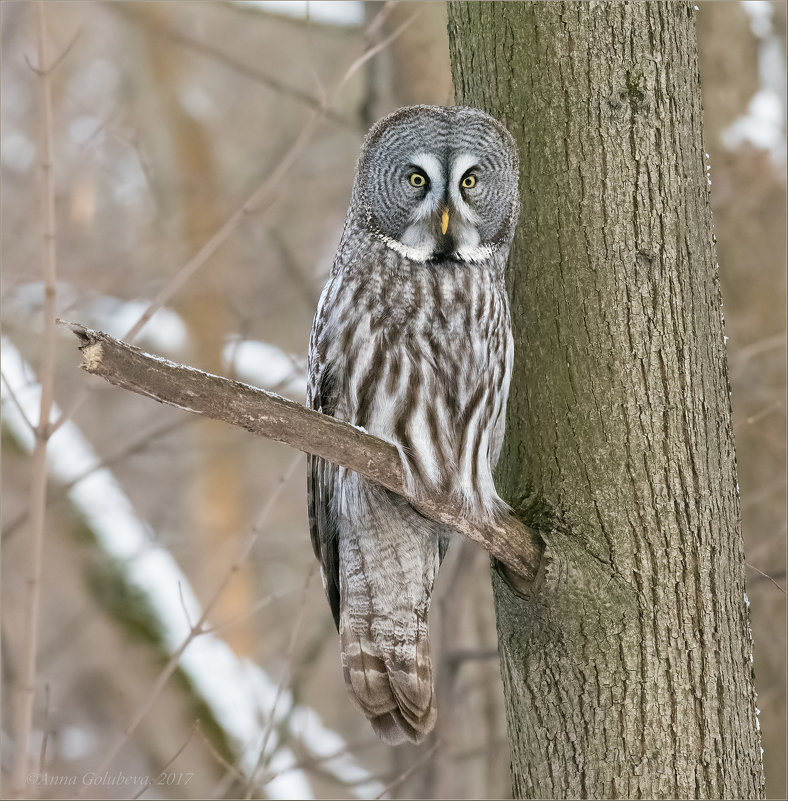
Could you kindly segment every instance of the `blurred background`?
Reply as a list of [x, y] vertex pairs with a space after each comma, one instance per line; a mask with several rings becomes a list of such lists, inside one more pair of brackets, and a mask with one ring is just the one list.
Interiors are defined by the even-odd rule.
[[[201, 798], [510, 797], [507, 746], [487, 557], [468, 543], [454, 546], [441, 572], [432, 618], [440, 713], [435, 737], [422, 748], [384, 746], [349, 700], [342, 681], [336, 634], [315, 567], [307, 529], [304, 457], [285, 447], [115, 389], [80, 372], [74, 337], [61, 329], [56, 339], [54, 419], [64, 419], [48, 445], [49, 476], [33, 737], [34, 797], [73, 798], [67, 777], [86, 777], [88, 797]], [[103, 3], [66, 1], [44, 5], [50, 62], [63, 57], [51, 75], [58, 316], [123, 337], [156, 296], [164, 303], [134, 341], [148, 351], [304, 400], [306, 337], [341, 232], [361, 139], [370, 123], [401, 104], [452, 102], [444, 2]], [[727, 336], [754, 649], [768, 798], [785, 798], [786, 356], [785, 2], [698, 2], [697, 20], [710, 173]], [[2, 579], [3, 779], [14, 761], [12, 693], [22, 680], [32, 438], [27, 420], [37, 421], [41, 374], [44, 289], [39, 141], [43, 130], [36, 59], [37, 27], [35, 4], [5, 0], [0, 6], [2, 29], [2, 450]], [[209, 619], [158, 693], [156, 681], [207, 606]]]

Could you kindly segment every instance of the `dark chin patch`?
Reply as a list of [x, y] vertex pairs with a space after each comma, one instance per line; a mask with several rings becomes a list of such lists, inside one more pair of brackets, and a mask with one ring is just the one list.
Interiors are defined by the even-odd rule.
[[445, 236], [439, 234], [435, 234], [436, 248], [428, 260], [431, 262], [459, 261], [456, 251], [457, 249], [457, 242], [450, 229]]
[[436, 251], [429, 257], [428, 262], [436, 264], [448, 262], [459, 263], [463, 261], [455, 251], [439, 250], [441, 251]]

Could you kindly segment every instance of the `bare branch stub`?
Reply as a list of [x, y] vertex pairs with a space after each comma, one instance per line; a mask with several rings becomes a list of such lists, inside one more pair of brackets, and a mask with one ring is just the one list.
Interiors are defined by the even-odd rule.
[[535, 577], [542, 551], [541, 538], [510, 513], [493, 522], [477, 521], [461, 515], [456, 500], [445, 497], [411, 497], [407, 490], [399, 454], [395, 446], [347, 423], [322, 414], [274, 393], [148, 354], [131, 345], [78, 324], [61, 321], [78, 337], [83, 355], [82, 369], [115, 385], [172, 406], [241, 427], [252, 433], [279, 441], [357, 472], [407, 499], [425, 517], [444, 524], [480, 544], [508, 568], [507, 576], [522, 589]]

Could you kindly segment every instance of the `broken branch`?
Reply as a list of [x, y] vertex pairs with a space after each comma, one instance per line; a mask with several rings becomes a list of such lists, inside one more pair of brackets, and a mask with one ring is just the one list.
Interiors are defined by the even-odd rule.
[[84, 360], [81, 366], [86, 371], [122, 388], [184, 410], [239, 426], [255, 434], [284, 443], [352, 470], [404, 497], [425, 517], [448, 526], [478, 543], [516, 575], [529, 582], [535, 577], [542, 549], [540, 537], [512, 514], [503, 515], [494, 522], [476, 520], [460, 515], [456, 499], [444, 496], [411, 496], [408, 491], [399, 454], [395, 446], [350, 424], [322, 414], [274, 393], [148, 354], [131, 345], [78, 324], [61, 321], [78, 337]]

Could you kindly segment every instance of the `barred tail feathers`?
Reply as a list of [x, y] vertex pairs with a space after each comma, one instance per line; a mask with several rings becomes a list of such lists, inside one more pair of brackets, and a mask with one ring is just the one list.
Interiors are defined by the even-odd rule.
[[357, 476], [345, 475], [345, 497], [352, 496], [347, 515], [339, 509], [340, 549], [340, 641], [345, 682], [354, 700], [368, 718], [377, 734], [387, 743], [421, 742], [434, 727], [436, 713], [427, 619], [433, 585], [445, 546], [439, 535], [439, 528], [416, 513], [406, 502]]
[[382, 655], [372, 640], [341, 625], [342, 662], [345, 681], [353, 699], [369, 720], [377, 735], [387, 744], [396, 745], [408, 741], [420, 743], [434, 727], [437, 712], [435, 704], [428, 640], [424, 638], [415, 645], [416, 658], [403, 661], [399, 665]]

